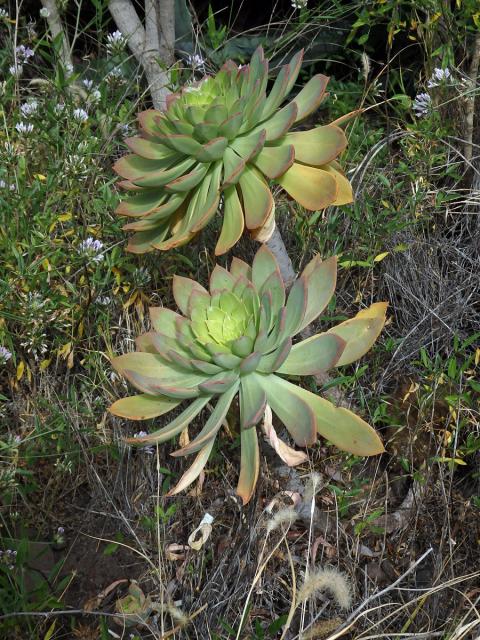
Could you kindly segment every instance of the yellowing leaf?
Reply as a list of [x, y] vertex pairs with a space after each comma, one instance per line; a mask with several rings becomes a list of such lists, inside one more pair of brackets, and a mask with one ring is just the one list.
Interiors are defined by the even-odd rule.
[[34, 174], [34, 178], [35, 178], [41, 181], [46, 181], [47, 179], [45, 175], [41, 174]]
[[385, 257], [389, 255], [389, 251], [378, 254], [374, 259], [374, 262], [378, 262], [382, 261]]
[[40, 370], [43, 371], [51, 364], [51, 359], [44, 359], [40, 364]]
[[72, 349], [72, 342], [69, 342], [65, 344], [58, 350], [57, 354], [65, 359], [66, 359]]
[[59, 221], [64, 222], [72, 219], [72, 214], [71, 212], [67, 212], [58, 216], [58, 218]]
[[23, 360], [18, 364], [16, 372], [16, 379], [19, 381], [22, 377], [24, 373], [25, 369], [25, 363]]

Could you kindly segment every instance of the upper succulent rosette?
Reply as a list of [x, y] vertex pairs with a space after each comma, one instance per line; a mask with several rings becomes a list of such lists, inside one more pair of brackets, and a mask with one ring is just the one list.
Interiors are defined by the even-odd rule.
[[322, 262], [318, 256], [311, 261], [293, 285], [287, 299], [277, 262], [269, 250], [263, 245], [255, 256], [252, 267], [234, 257], [229, 271], [217, 265], [210, 276], [210, 292], [191, 279], [174, 276], [172, 293], [183, 316], [165, 308], [151, 308], [150, 313], [153, 330], [137, 338], [138, 351], [114, 358], [112, 365], [143, 394], [117, 400], [109, 409], [113, 414], [135, 420], [154, 418], [174, 409], [185, 400], [192, 401], [171, 423], [149, 435], [128, 440], [132, 445], [161, 443], [178, 435], [209, 402], [215, 405], [199, 434], [188, 444], [173, 454], [177, 456], [198, 453], [194, 463], [170, 494], [178, 493], [198, 477], [212, 450], [216, 436], [235, 397], [239, 394], [241, 439], [241, 471], [237, 491], [246, 504], [253, 493], [259, 470], [259, 453], [255, 426], [263, 416], [267, 403], [288, 430], [296, 444], [303, 447], [315, 443], [318, 433], [342, 449], [360, 455], [375, 455], [383, 450], [382, 443], [374, 430], [358, 416], [288, 381], [284, 376], [300, 376], [318, 374], [335, 366], [348, 364], [362, 356], [377, 338], [385, 322], [386, 303], [377, 303], [329, 330], [292, 345], [292, 339], [322, 313], [334, 292], [336, 280], [336, 258], [331, 258]]
[[166, 250], [185, 244], [208, 223], [217, 211], [222, 197], [223, 226], [216, 247], [216, 255], [225, 253], [239, 240], [245, 227], [259, 240], [266, 241], [274, 228], [274, 201], [268, 185], [269, 179], [278, 184], [293, 198], [309, 210], [318, 210], [333, 204], [344, 204], [352, 201], [352, 189], [335, 160], [347, 145], [345, 133], [334, 124], [293, 132], [288, 131], [293, 125], [303, 120], [319, 106], [325, 95], [328, 78], [320, 74], [313, 77], [291, 102], [279, 108], [293, 87], [300, 70], [303, 52], [297, 53], [288, 65], [283, 65], [267, 97], [268, 65], [261, 48], [257, 48], [249, 65], [239, 67], [229, 60], [216, 76], [204, 79], [169, 97], [166, 111], [147, 110], [138, 115], [142, 135], [125, 140], [133, 153], [120, 159], [113, 168], [125, 180], [119, 184], [133, 192], [121, 202], [116, 213], [138, 219], [123, 227], [136, 232], [128, 244], [128, 251], [143, 253], [155, 249]]

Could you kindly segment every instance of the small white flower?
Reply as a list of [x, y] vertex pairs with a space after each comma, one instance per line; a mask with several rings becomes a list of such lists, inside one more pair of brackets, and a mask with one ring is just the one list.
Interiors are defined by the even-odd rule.
[[412, 108], [416, 116], [419, 117], [426, 116], [430, 111], [432, 106], [431, 101], [431, 96], [427, 93], [419, 93], [415, 98], [413, 102]]
[[192, 55], [188, 55], [187, 58], [187, 64], [194, 69], [197, 68], [204, 69], [205, 67], [205, 61], [201, 55], [199, 54], [194, 54]]
[[19, 134], [27, 135], [33, 132], [34, 128], [33, 124], [29, 123], [20, 122], [15, 125], [15, 128]]
[[54, 108], [54, 112], [58, 115], [62, 113], [65, 109], [65, 104], [63, 103], [57, 103]]
[[73, 111], [73, 115], [74, 119], [80, 122], [84, 122], [88, 120], [88, 114], [85, 110], [81, 108], [78, 108]]
[[99, 102], [101, 99], [101, 92], [97, 89], [96, 89], [92, 91], [88, 97], [89, 104], [90, 103], [95, 104]]
[[9, 16], [8, 12], [4, 9], [0, 9], [0, 20], [6, 20], [10, 17]]
[[70, 63], [66, 63], [64, 68], [67, 75], [69, 75], [73, 73], [74, 69], [73, 65]]
[[433, 73], [427, 84], [428, 88], [433, 88], [438, 86], [441, 84], [453, 84], [453, 79], [452, 74], [448, 68], [443, 69], [439, 68], [435, 68]]
[[17, 57], [22, 63], [27, 62], [30, 58], [34, 56], [34, 52], [29, 46], [25, 47], [25, 45], [21, 45], [16, 47], [16, 51]]
[[30, 116], [34, 114], [38, 109], [38, 104], [37, 100], [33, 99], [28, 102], [24, 103], [20, 106], [20, 110], [23, 116], [28, 118]]
[[104, 259], [104, 255], [101, 253], [104, 245], [100, 240], [90, 237], [80, 243], [79, 247], [79, 251], [94, 262], [100, 263]]
[[12, 358], [12, 354], [6, 347], [2, 346], [0, 346], [0, 364], [5, 364], [6, 362]]
[[112, 302], [111, 297], [107, 296], [98, 296], [96, 299], [96, 303], [102, 306], [109, 306], [111, 303]]
[[94, 83], [93, 80], [89, 79], [84, 79], [82, 82], [86, 89], [89, 91], [93, 88]]
[[23, 65], [19, 64], [15, 65], [11, 65], [9, 68], [9, 73], [14, 76], [19, 77], [23, 74]]
[[298, 10], [306, 7], [307, 5], [307, 1], [309, 0], [291, 0], [291, 7]]
[[115, 32], [108, 34], [106, 47], [109, 54], [113, 55], [121, 53], [124, 49], [127, 43], [127, 40], [123, 34], [117, 29]]
[[41, 8], [39, 14], [42, 18], [46, 18], [50, 17], [50, 12], [47, 7], [42, 7], [42, 10]]

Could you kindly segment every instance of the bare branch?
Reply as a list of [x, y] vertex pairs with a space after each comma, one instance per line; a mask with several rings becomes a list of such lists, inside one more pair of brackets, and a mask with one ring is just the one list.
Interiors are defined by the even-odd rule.
[[53, 38], [54, 39], [61, 37], [61, 46], [59, 54], [63, 66], [67, 75], [71, 74], [72, 63], [71, 52], [67, 33], [64, 28], [55, 0], [41, 0], [42, 5], [47, 11], [46, 19]]

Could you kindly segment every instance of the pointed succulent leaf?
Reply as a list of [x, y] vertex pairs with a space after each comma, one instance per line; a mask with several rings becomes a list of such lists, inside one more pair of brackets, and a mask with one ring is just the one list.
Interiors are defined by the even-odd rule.
[[223, 178], [222, 189], [237, 183], [245, 167], [245, 160], [231, 148], [227, 147], [223, 156], [223, 163], [224, 167], [223, 172]]
[[[145, 190], [123, 199], [115, 211], [118, 215], [135, 217], [147, 215], [165, 203], [166, 195], [153, 188], [152, 190]], [[174, 207], [173, 211], [177, 208], [178, 207]]]
[[205, 466], [212, 451], [215, 440], [213, 438], [203, 447], [197, 455], [193, 463], [189, 468], [182, 476], [178, 483], [166, 495], [170, 497], [179, 493], [189, 486], [199, 477]]
[[326, 171], [335, 178], [337, 185], [337, 192], [335, 200], [332, 204], [339, 206], [351, 203], [354, 199], [353, 191], [351, 183], [339, 169], [337, 163], [333, 162], [322, 166], [321, 168]]
[[225, 290], [231, 291], [235, 283], [234, 277], [224, 268], [219, 265], [216, 265], [213, 270], [210, 276], [210, 289], [211, 293], [218, 290]]
[[327, 333], [338, 336], [344, 340], [346, 344], [342, 354], [337, 362], [337, 366], [345, 365], [355, 361], [362, 357], [371, 347], [378, 337], [386, 321], [386, 311], [389, 304], [385, 302], [379, 302], [372, 305], [368, 308], [359, 312], [355, 317], [340, 324], [330, 329]]
[[239, 184], [242, 194], [245, 217], [245, 223], [248, 229], [255, 229], [263, 226], [269, 215], [273, 206], [273, 198], [270, 190], [267, 184], [258, 171], [252, 167], [247, 165], [244, 172], [240, 178]]
[[325, 208], [335, 201], [338, 189], [335, 177], [328, 172], [324, 170], [295, 162], [281, 177], [277, 178], [277, 182], [285, 189], [290, 196], [308, 210], [317, 210]]
[[261, 292], [263, 286], [269, 277], [274, 273], [279, 273], [279, 269], [278, 264], [273, 254], [266, 245], [262, 245], [255, 255], [252, 265], [252, 282], [258, 292]]
[[173, 160], [178, 157], [178, 153], [173, 151], [168, 147], [158, 142], [141, 137], [136, 136], [131, 138], [125, 139], [125, 143], [133, 153], [144, 158], [155, 160], [171, 159]]
[[266, 394], [268, 403], [274, 412], [285, 426], [297, 445], [302, 446], [312, 445], [316, 440], [317, 427], [315, 415], [308, 403], [303, 400], [298, 394], [294, 393], [297, 387], [275, 375], [258, 375], [258, 381]]
[[295, 159], [295, 149], [293, 145], [284, 145], [277, 146], [265, 146], [259, 154], [254, 158], [253, 162], [258, 169], [265, 175], [271, 179], [275, 179], [281, 176], [291, 167]]
[[292, 347], [292, 339], [289, 337], [282, 342], [277, 348], [263, 356], [262, 357], [257, 368], [258, 371], [264, 373], [273, 373], [278, 371], [287, 358]]
[[324, 99], [326, 87], [329, 81], [329, 78], [321, 74], [319, 74], [312, 77], [302, 90], [297, 95], [294, 100], [298, 107], [298, 111], [295, 122], [299, 122], [315, 111]]
[[232, 353], [241, 358], [247, 357], [252, 351], [254, 345], [253, 340], [249, 337], [244, 335], [232, 342], [231, 347]]
[[153, 432], [144, 436], [138, 436], [134, 438], [126, 438], [125, 441], [130, 444], [135, 445], [160, 444], [169, 440], [179, 434], [184, 430], [193, 419], [197, 416], [210, 400], [209, 396], [204, 396], [194, 400], [191, 404], [169, 424], [161, 429]]
[[188, 315], [188, 303], [191, 295], [194, 290], [199, 292], [208, 296], [208, 292], [197, 282], [191, 279], [182, 276], [174, 275], [173, 280], [173, 295], [176, 303], [183, 315]]
[[150, 307], [149, 312], [151, 322], [154, 330], [171, 338], [176, 338], [177, 332], [177, 321], [184, 321], [184, 318], [175, 312], [165, 307]]
[[285, 361], [276, 371], [278, 374], [297, 375], [317, 375], [328, 370], [336, 365], [345, 347], [345, 341], [341, 338], [333, 334], [324, 333], [313, 336], [294, 345]]
[[302, 277], [306, 281], [307, 289], [307, 305], [303, 321], [300, 326], [299, 331], [301, 331], [318, 317], [326, 307], [333, 295], [336, 286], [337, 258], [332, 257], [324, 261], [317, 255], [308, 264], [302, 273]]
[[278, 390], [279, 394], [288, 387], [293, 395], [295, 394], [310, 406], [316, 418], [318, 433], [340, 449], [361, 456], [378, 455], [384, 451], [383, 444], [374, 429], [363, 420], [348, 409], [337, 407], [325, 399], [304, 389], [294, 385], [283, 379], [278, 378], [281, 382]]
[[315, 166], [324, 165], [338, 157], [341, 152], [346, 148], [347, 140], [344, 132], [338, 127], [330, 125], [315, 128], [310, 130], [293, 132], [286, 135], [285, 140], [288, 144], [293, 145], [295, 150], [295, 161], [306, 164], [310, 164]]
[[114, 415], [132, 420], [143, 420], [158, 417], [174, 409], [181, 402], [173, 399], [160, 396], [155, 396], [143, 394], [124, 398], [115, 402], [110, 406], [109, 411]]
[[224, 215], [221, 233], [215, 249], [215, 255], [222, 255], [235, 245], [242, 235], [244, 228], [244, 215], [242, 206], [235, 185], [224, 189]]
[[285, 337], [291, 337], [295, 335], [300, 331], [300, 327], [304, 324], [304, 319], [308, 302], [308, 291], [307, 284], [304, 277], [300, 276], [294, 283], [287, 298], [286, 312]]
[[266, 400], [266, 394], [259, 384], [255, 373], [242, 376], [240, 386], [240, 423], [242, 429], [247, 429], [256, 425], [262, 418], [265, 410]]
[[236, 491], [245, 506], [248, 503], [254, 492], [258, 478], [260, 465], [260, 457], [257, 433], [255, 429], [241, 430], [240, 438], [241, 448], [240, 475]]
[[239, 384], [238, 382], [220, 396], [215, 407], [201, 431], [191, 442], [184, 447], [170, 454], [175, 457], [185, 456], [198, 451], [202, 448], [212, 439], [214, 439], [222, 424], [226, 416], [232, 402], [238, 390]]
[[213, 394], [223, 394], [232, 388], [237, 386], [238, 376], [238, 372], [234, 371], [222, 371], [222, 372], [210, 378], [205, 382], [199, 384], [199, 388], [202, 393]]
[[246, 277], [248, 281], [252, 279], [252, 267], [242, 260], [236, 257], [233, 257], [230, 267], [230, 271], [232, 275], [236, 278], [240, 276]]

